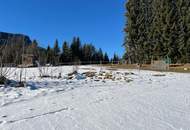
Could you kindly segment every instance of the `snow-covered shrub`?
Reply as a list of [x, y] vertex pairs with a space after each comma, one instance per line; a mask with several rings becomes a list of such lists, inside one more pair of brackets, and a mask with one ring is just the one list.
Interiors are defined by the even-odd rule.
[[42, 78], [49, 77], [51, 77], [51, 72], [49, 68], [50, 67], [38, 67], [39, 72], [39, 76]]
[[57, 67], [53, 68], [55, 67], [50, 67], [44, 66], [46, 67], [38, 67], [39, 72], [39, 76], [42, 78], [59, 78], [57, 79], [61, 78], [61, 74], [62, 73], [58, 72], [58, 68]]

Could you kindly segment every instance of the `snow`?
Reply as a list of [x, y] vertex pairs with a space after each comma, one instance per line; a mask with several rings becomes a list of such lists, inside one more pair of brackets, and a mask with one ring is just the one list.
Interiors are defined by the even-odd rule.
[[[0, 87], [0, 130], [190, 130], [190, 74], [182, 74], [178, 73], [145, 71], [131, 70], [124, 70], [120, 69], [116, 70], [95, 66], [79, 66], [79, 74], [73, 79], [67, 80], [67, 74], [73, 71], [73, 66], [65, 66], [61, 67], [49, 67], [49, 73], [53, 76], [58, 76], [61, 71], [62, 79], [52, 78], [39, 78], [39, 70], [36, 68], [29, 68], [24, 70], [24, 77], [27, 83], [27, 88]], [[99, 73], [101, 71], [110, 72], [117, 80], [105, 79], [97, 80], [93, 78], [85, 78], [81, 74], [90, 70]], [[19, 68], [18, 70], [9, 77], [13, 80], [18, 80], [18, 76]], [[131, 80], [129, 82], [123, 79], [124, 76]]]

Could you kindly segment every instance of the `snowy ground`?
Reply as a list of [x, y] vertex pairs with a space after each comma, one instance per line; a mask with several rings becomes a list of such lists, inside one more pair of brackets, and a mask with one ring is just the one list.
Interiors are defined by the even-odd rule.
[[[44, 79], [39, 78], [39, 73], [37, 68], [31, 68], [24, 71], [24, 76], [26, 77], [27, 87], [23, 88], [1, 87], [0, 90], [0, 130], [190, 130], [190, 74], [168, 73], [163, 73], [148, 71], [128, 70], [110, 70], [106, 68], [102, 68], [93, 66], [79, 66], [79, 72], [81, 73], [89, 70], [98, 72], [102, 70], [108, 72], [112, 71], [116, 78], [116, 80], [103, 79], [97, 80], [89, 78], [79, 80], [75, 79], [69, 80], [65, 80], [68, 73], [72, 72], [73, 67], [65, 67], [51, 68], [50, 74], [57, 76], [61, 72], [63, 78], [59, 79], [46, 78]], [[9, 77], [15, 80], [18, 79], [17, 70]], [[127, 81], [122, 79], [123, 75], [127, 72], [131, 72], [135, 74], [127, 73]], [[155, 74], [165, 74], [165, 76], [155, 76]]]

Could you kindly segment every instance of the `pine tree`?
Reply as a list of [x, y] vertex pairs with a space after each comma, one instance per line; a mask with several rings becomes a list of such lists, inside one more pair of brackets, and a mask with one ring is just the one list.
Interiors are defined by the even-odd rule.
[[104, 54], [103, 62], [104, 64], [108, 64], [109, 62], [109, 58], [107, 53]]
[[83, 61], [87, 61], [90, 62], [92, 59], [92, 50], [90, 49], [92, 49], [90, 44], [84, 44], [82, 48], [83, 48], [82, 51], [82, 57]]
[[81, 46], [81, 42], [79, 36], [78, 38], [74, 37], [72, 42], [71, 45], [72, 57], [73, 61], [80, 61], [82, 56], [82, 55], [81, 52], [82, 54], [81, 49], [82, 51]]
[[185, 19], [184, 19], [186, 15], [186, 9], [187, 11], [186, 2], [183, 0], [178, 0], [176, 4], [178, 13], [178, 20], [177, 18], [178, 22], [177, 20], [178, 24], [178, 41], [177, 39], [178, 45], [178, 50], [180, 54], [180, 62], [185, 63], [189, 62], [188, 61], [186, 54], [186, 42], [187, 44], [186, 39], [186, 34]]
[[49, 45], [48, 44], [47, 51], [46, 50], [47, 54], [46, 52], [47, 58], [47, 63], [49, 64], [53, 64], [53, 62], [54, 58], [52, 57], [54, 57], [53, 52], [53, 51]]
[[59, 61], [60, 50], [58, 41], [57, 38], [54, 44], [53, 53], [53, 64], [56, 65], [60, 62]]
[[190, 62], [188, 57], [189, 53], [188, 51], [189, 47], [189, 36], [190, 38], [189, 29], [189, 23], [190, 23], [189, 19], [190, 15], [189, 16], [190, 1], [188, 0], [132, 0], [128, 0], [126, 4], [127, 14], [126, 12], [127, 21], [125, 29], [126, 34], [125, 39], [125, 45], [127, 56], [129, 63], [143, 63], [143, 61], [149, 61], [153, 58], [154, 59], [162, 59], [166, 57], [170, 57], [173, 63], [180, 62], [186, 63]]
[[60, 52], [59, 44], [57, 38], [56, 41], [55, 41], [53, 50], [54, 52], [54, 56], [58, 56]]
[[99, 48], [98, 53], [98, 57], [97, 58], [98, 62], [102, 62], [103, 60], [103, 52], [101, 48]]
[[185, 14], [186, 14], [184, 18], [185, 28], [186, 36], [185, 34], [186, 46], [185, 44], [186, 52], [186, 58], [188, 63], [190, 63], [190, 1], [189, 0], [185, 0], [185, 6], [186, 4], [185, 8], [186, 6], [185, 10]]
[[136, 58], [137, 56], [136, 51], [137, 53], [136, 49], [137, 47], [136, 42], [138, 38], [138, 25], [137, 25], [139, 9], [138, 6], [138, 0], [128, 0], [128, 2], [126, 4], [127, 14], [126, 12], [127, 21], [125, 31], [126, 31], [125, 44], [124, 44], [126, 48], [126, 52], [128, 53], [129, 60], [132, 64], [133, 63], [137, 62], [137, 58]]
[[62, 53], [60, 59], [60, 60], [62, 63], [66, 63], [71, 62], [71, 56], [72, 58], [70, 47], [69, 49], [69, 44], [65, 41], [63, 44], [62, 49]]
[[115, 52], [112, 60], [112, 63], [116, 64], [117, 63], [121, 60], [120, 59], [119, 57]]

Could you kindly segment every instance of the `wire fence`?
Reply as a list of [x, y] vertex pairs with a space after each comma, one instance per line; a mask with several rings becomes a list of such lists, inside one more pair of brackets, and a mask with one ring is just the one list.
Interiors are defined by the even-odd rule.
[[75, 62], [66, 62], [57, 64], [57, 66], [66, 65], [96, 65], [109, 64], [122, 64], [125, 62], [119, 61], [79, 61]]
[[45, 65], [43, 62], [43, 64], [39, 62], [35, 61], [37, 62], [32, 63], [34, 64], [30, 63], [27, 63], [29, 64], [25, 63], [21, 64], [9, 63], [1, 63], [0, 67], [16, 67], [20, 68], [25, 67], [32, 67], [47, 66], [63, 66], [78, 65], [108, 65], [109, 63], [109, 65], [113, 64], [111, 65], [122, 64], [126, 64], [126, 62], [120, 61], [80, 61], [70, 62], [66, 62], [54, 64], [46, 63]]

